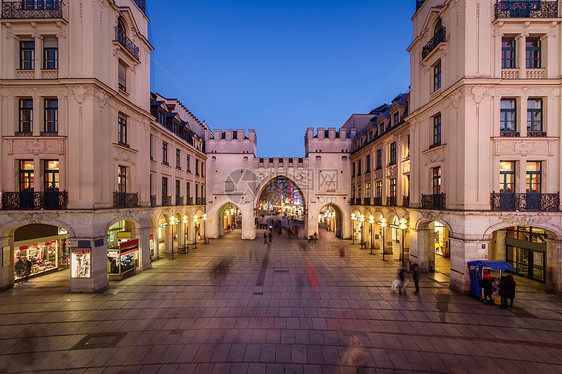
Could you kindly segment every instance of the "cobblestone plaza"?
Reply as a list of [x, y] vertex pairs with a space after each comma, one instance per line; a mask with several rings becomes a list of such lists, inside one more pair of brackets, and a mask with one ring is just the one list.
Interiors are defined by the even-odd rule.
[[[0, 372], [111, 373], [405, 373], [413, 372], [494, 373], [562, 373], [562, 303], [559, 297], [546, 294], [540, 285], [519, 278], [514, 309], [506, 311], [482, 303], [475, 298], [451, 293], [444, 322], [440, 321], [436, 293], [449, 286], [446, 271], [422, 275], [420, 296], [392, 294], [390, 287], [400, 265], [397, 258], [388, 255], [384, 263], [379, 256], [323, 231], [320, 240], [312, 246], [303, 240], [274, 235], [272, 244], [263, 244], [263, 240], [241, 241], [234, 233], [171, 259], [167, 257], [153, 263], [152, 269], [119, 282], [114, 282], [101, 294], [68, 294], [68, 270], [34, 279], [0, 294]], [[216, 277], [212, 270], [223, 259], [231, 259], [230, 271]], [[346, 260], [342, 262], [337, 251], [341, 245], [346, 249]], [[318, 277], [318, 284], [309, 281], [311, 268]]]

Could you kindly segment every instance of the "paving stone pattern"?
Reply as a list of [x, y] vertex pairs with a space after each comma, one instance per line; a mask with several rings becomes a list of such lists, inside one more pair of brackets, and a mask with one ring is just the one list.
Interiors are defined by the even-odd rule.
[[[172, 260], [167, 258], [154, 262], [152, 269], [120, 282], [112, 282], [108, 290], [98, 294], [68, 294], [68, 270], [46, 276], [0, 293], [0, 372], [105, 373], [286, 373], [562, 373], [562, 299], [530, 286], [518, 293], [514, 310], [503, 311], [467, 296], [451, 295], [444, 323], [440, 321], [436, 293], [448, 285], [444, 276], [422, 275], [421, 296], [401, 296], [390, 292], [391, 281], [396, 278], [399, 261], [391, 256], [383, 263], [380, 257], [324, 233], [316, 245], [274, 236], [272, 244], [264, 244], [259, 233], [256, 241], [240, 241], [234, 233], [221, 240], [214, 240]], [[228, 265], [220, 275], [214, 271], [221, 260]], [[338, 246], [346, 247], [346, 261], [340, 261]]]

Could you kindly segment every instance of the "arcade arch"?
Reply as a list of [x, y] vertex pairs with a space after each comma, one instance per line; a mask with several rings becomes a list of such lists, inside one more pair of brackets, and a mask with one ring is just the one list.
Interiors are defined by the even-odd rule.
[[420, 260], [420, 267], [425, 270], [432, 272], [436, 271], [449, 276], [451, 271], [450, 250], [450, 239], [451, 233], [449, 225], [445, 221], [435, 220], [433, 221], [423, 221], [418, 223], [417, 228], [418, 235], [417, 242], [418, 240], [417, 256]]
[[317, 215], [318, 219], [318, 232], [322, 228], [329, 232], [331, 232], [337, 237], [342, 239], [343, 232], [343, 214], [341, 208], [336, 205], [331, 203], [332, 204], [328, 204], [321, 208], [319, 214]]
[[109, 280], [119, 280], [134, 274], [140, 270], [142, 262], [142, 255], [140, 249], [140, 237], [139, 232], [140, 226], [137, 221], [129, 220], [119, 220], [107, 226], [107, 271]]
[[222, 206], [218, 211], [216, 219], [218, 226], [218, 233], [219, 237], [223, 237], [226, 234], [235, 231], [239, 231], [242, 225], [242, 212], [238, 206], [233, 203], [227, 203]]

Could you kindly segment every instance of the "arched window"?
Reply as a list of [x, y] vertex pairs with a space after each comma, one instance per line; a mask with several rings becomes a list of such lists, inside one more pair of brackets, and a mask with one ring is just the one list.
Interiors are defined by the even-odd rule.
[[439, 19], [434, 29], [434, 36], [439, 35], [441, 32], [443, 28], [442, 21], [443, 20]]
[[121, 36], [126, 36], [126, 30], [125, 25], [122, 19], [123, 18], [119, 18], [117, 27]]

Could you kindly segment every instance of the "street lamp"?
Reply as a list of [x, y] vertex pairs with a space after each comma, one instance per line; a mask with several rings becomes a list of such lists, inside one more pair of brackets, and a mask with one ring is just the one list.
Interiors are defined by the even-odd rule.
[[198, 229], [199, 221], [198, 223], [198, 218], [195, 214], [194, 218], [195, 230], [194, 245], [194, 249], [198, 248], [197, 247], [197, 239]]
[[401, 231], [401, 253], [402, 267], [404, 267], [405, 260], [404, 251], [404, 239], [405, 231], [407, 228], [407, 222], [405, 218], [401, 218], [399, 222], [399, 228]]
[[176, 220], [175, 217], [172, 217], [170, 220], [170, 224], [172, 227], [172, 250], [171, 255], [172, 261], [174, 258], [174, 226], [177, 224], [179, 224], [180, 220]]
[[354, 244], [355, 236], [355, 225], [356, 217], [354, 213], [351, 214], [352, 224], [352, 244]]
[[188, 219], [186, 215], [185, 214], [183, 218], [184, 228], [184, 244], [185, 248], [187, 248], [188, 236]]
[[374, 234], [373, 229], [374, 217], [371, 215], [369, 218], [368, 222], [370, 223], [370, 227], [371, 245], [371, 250], [370, 254], [372, 255], [373, 254], [374, 242]]
[[362, 214], [359, 219], [361, 223], [360, 230], [361, 228], [361, 249], [365, 249], [366, 247], [365, 241], [364, 238], [364, 228], [365, 216]]
[[383, 217], [382, 216], [380, 223], [382, 233], [383, 245], [382, 247], [383, 261], [385, 260], [385, 249], [386, 245], [385, 234], [385, 229], [387, 225], [387, 220]]
[[204, 243], [207, 244], [208, 244], [206, 232], [206, 223], [207, 217], [206, 213], [204, 214], [203, 214], [202, 218], [204, 222]]

